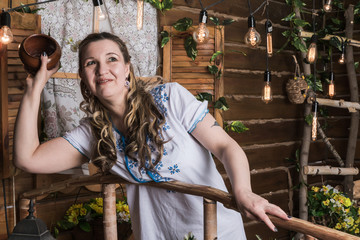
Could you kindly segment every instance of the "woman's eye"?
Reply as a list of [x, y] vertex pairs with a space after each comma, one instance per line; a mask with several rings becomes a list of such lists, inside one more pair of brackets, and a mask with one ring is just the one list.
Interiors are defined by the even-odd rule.
[[95, 64], [95, 61], [89, 61], [85, 63], [85, 66], [89, 66]]
[[117, 61], [117, 58], [113, 57], [110, 57], [109, 60], [110, 62], [114, 62]]

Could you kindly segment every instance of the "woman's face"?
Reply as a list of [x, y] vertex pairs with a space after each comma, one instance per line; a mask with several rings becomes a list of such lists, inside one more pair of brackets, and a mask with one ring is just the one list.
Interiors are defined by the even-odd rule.
[[119, 97], [129, 90], [125, 87], [125, 81], [129, 74], [130, 64], [125, 62], [122, 53], [119, 48], [118, 44], [111, 40], [100, 40], [88, 44], [85, 49], [83, 59], [81, 59], [82, 67], [81, 77], [91, 93], [101, 101], [111, 101], [112, 98], [119, 99]]

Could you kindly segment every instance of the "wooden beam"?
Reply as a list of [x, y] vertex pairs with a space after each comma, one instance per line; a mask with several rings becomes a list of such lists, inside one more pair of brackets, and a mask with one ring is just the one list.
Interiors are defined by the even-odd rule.
[[[357, 102], [353, 102], [345, 101], [341, 99], [340, 100], [336, 100], [320, 98], [316, 98], [316, 101], [321, 105], [326, 106], [339, 108], [343, 108], [347, 109], [351, 112], [357, 111], [355, 110], [360, 110], [360, 104]], [[315, 100], [309, 98], [308, 102], [309, 101], [312, 102]]]
[[[160, 183], [152, 182], [143, 184], [141, 185], [171, 190], [182, 193], [205, 197], [205, 198], [220, 202], [228, 208], [238, 211], [234, 196], [221, 190], [210, 187], [199, 185], [185, 183], [177, 181], [172, 181], [170, 182], [164, 182]], [[284, 220], [277, 217], [268, 215], [273, 223], [277, 226], [285, 229], [310, 235], [320, 239], [333, 240], [343, 239], [352, 240], [358, 240], [358, 237], [323, 226], [314, 224], [310, 222], [293, 217], [289, 220]], [[35, 197], [40, 194], [56, 192], [60, 189], [66, 188], [69, 186], [83, 186], [89, 184], [99, 184], [120, 183], [133, 184], [116, 175], [111, 175], [103, 176], [96, 175], [92, 176], [83, 176], [52, 184], [47, 188], [39, 189], [35, 189], [22, 194], [21, 194], [20, 198], [28, 198]]]
[[79, 73], [71, 73], [61, 72], [57, 72], [55, 73], [50, 77], [54, 78], [58, 78], [73, 79], [80, 79], [79, 75], [77, 74]]
[[[320, 39], [323, 40], [329, 40], [333, 37], [335, 37], [340, 41], [348, 41], [347, 44], [356, 47], [360, 47], [360, 41], [352, 39], [348, 39], [348, 38], [335, 35], [329, 35], [331, 34], [327, 35], [323, 38]], [[312, 32], [300, 31], [299, 33], [299, 37], [306, 38], [311, 38], [314, 33]]]
[[303, 168], [304, 174], [309, 175], [352, 175], [356, 175], [359, 173], [359, 169], [357, 168], [346, 168], [327, 166], [304, 166]]
[[203, 199], [204, 211], [204, 217], [203, 215], [204, 221], [204, 240], [213, 240], [217, 239], [217, 202], [213, 200], [210, 200], [205, 198]]
[[0, 142], [1, 146], [2, 170], [2, 178], [6, 178], [10, 177], [10, 170], [9, 147], [9, 140], [8, 117], [8, 83], [7, 52], [7, 46], [4, 44], [2, 52], [0, 55], [0, 93], [1, 109], [0, 113], [1, 121], [1, 127], [0, 125], [1, 130], [0, 135], [1, 133], [1, 138]]

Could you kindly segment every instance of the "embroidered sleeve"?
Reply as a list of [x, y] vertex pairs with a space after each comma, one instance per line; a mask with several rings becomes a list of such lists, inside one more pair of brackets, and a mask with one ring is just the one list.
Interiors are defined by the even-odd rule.
[[196, 127], [197, 123], [201, 121], [209, 111], [208, 110], [208, 102], [206, 101], [202, 102], [197, 100], [190, 92], [178, 83], [170, 83], [169, 86], [169, 109], [173, 114], [181, 123], [190, 134]]

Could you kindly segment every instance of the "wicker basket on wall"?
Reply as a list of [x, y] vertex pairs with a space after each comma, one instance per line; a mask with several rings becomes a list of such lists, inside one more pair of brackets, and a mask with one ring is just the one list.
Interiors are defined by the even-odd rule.
[[300, 73], [300, 68], [295, 56], [293, 54], [293, 56], [295, 60], [295, 66], [296, 64], [295, 70], [294, 77], [288, 81], [286, 85], [286, 89], [289, 101], [292, 103], [297, 104], [301, 104], [305, 101], [309, 87], [305, 79], [304, 75]]

